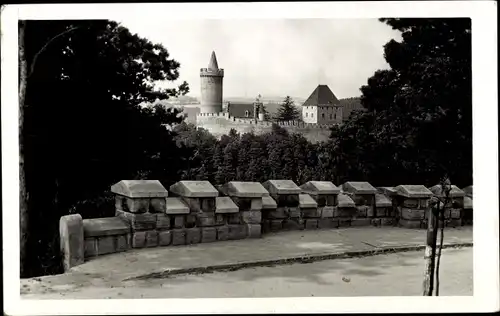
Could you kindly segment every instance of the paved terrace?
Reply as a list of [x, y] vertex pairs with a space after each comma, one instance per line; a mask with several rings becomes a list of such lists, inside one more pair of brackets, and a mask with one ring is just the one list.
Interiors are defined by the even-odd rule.
[[[290, 264], [296, 261], [303, 262], [339, 258], [359, 255], [365, 256], [375, 252], [411, 250], [421, 251], [423, 261], [423, 249], [416, 247], [425, 245], [426, 231], [421, 229], [414, 229], [387, 227], [366, 227], [344, 229], [330, 229], [326, 230], [281, 232], [267, 235], [259, 239], [248, 239], [182, 246], [139, 249], [97, 257], [71, 269], [67, 274], [21, 280], [21, 294], [31, 294], [64, 291], [93, 286], [108, 287], [119, 286], [132, 279], [142, 279], [164, 277], [170, 274], [199, 273], [221, 270], [234, 270], [252, 266], [271, 266], [275, 264]], [[445, 228], [444, 244], [450, 246], [459, 245], [472, 246], [472, 227]]]

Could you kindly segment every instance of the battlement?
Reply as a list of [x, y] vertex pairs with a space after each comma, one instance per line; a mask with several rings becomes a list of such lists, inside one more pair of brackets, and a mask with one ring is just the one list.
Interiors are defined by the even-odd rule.
[[224, 69], [218, 69], [218, 70], [207, 68], [200, 68], [200, 76], [204, 76], [215, 77], [213, 76], [219, 77], [223, 77], [224, 75]]

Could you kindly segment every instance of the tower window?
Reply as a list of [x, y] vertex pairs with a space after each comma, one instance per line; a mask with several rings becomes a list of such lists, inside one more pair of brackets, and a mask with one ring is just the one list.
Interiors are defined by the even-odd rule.
[[335, 113], [334, 118], [335, 120], [337, 115]]
[[306, 111], [306, 117], [308, 117], [308, 113]]
[[330, 119], [332, 119], [332, 114], [330, 114]]
[[311, 113], [311, 117], [313, 118], [314, 117], [314, 113]]
[[249, 117], [249, 112], [247, 109], [245, 112], [245, 117]]
[[325, 118], [325, 114], [323, 112], [322, 114], [322, 118], [324, 119]]

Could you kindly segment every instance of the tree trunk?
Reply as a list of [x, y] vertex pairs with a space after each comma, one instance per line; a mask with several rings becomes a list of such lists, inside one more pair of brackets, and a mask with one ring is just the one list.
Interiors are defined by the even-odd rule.
[[25, 167], [24, 160], [24, 114], [27, 80], [27, 63], [25, 53], [25, 35], [26, 21], [19, 21], [19, 73], [19, 118], [19, 159], [20, 209], [20, 259], [21, 277], [25, 276], [27, 271], [26, 267], [27, 263], [26, 259], [28, 232], [28, 203], [26, 185]]
[[428, 216], [427, 239], [425, 253], [424, 257], [425, 261], [425, 267], [423, 287], [423, 296], [432, 296], [433, 292], [434, 282], [435, 260], [436, 251], [437, 233], [438, 224], [435, 209], [431, 206], [428, 210]]

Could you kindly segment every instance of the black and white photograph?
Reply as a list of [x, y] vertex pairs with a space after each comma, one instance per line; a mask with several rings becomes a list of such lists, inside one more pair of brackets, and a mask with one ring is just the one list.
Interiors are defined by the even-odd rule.
[[496, 3], [488, 1], [352, 2], [207, 3], [12, 5], [2, 6], [2, 138], [4, 282], [5, 313], [12, 315], [111, 313], [115, 314], [232, 313], [499, 311], [497, 80]]

